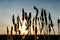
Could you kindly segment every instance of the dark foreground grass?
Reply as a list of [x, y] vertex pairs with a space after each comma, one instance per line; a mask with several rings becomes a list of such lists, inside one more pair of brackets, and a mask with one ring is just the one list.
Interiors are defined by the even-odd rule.
[[26, 36], [20, 35], [11, 35], [13, 36], [9, 35], [0, 35], [0, 40], [59, 40], [60, 35], [36, 35], [38, 36], [32, 35], [24, 35]]

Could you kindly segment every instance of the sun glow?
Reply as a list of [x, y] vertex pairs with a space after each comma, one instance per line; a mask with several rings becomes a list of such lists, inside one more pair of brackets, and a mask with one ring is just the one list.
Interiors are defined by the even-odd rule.
[[27, 25], [26, 27], [27, 23], [25, 19], [23, 22], [23, 24], [21, 30], [21, 35], [27, 35], [28, 34], [28, 30], [26, 30]]

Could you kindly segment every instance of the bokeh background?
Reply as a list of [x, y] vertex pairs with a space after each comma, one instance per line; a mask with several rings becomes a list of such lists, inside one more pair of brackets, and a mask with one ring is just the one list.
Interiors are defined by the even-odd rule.
[[23, 7], [25, 11], [29, 14], [29, 12], [32, 12], [32, 17], [36, 16], [35, 15], [35, 10], [33, 8], [35, 5], [37, 7], [39, 11], [39, 15], [37, 16], [40, 16], [41, 12], [41, 8], [42, 8], [46, 9], [47, 13], [47, 17], [49, 12], [51, 13], [52, 20], [54, 24], [54, 29], [56, 34], [58, 34], [58, 28], [57, 23], [57, 19], [60, 18], [60, 1], [58, 0], [0, 0], [0, 34], [8, 34], [6, 33], [7, 31], [7, 25], [10, 31], [11, 26], [13, 26], [12, 21], [12, 17], [13, 13], [15, 16], [15, 20], [19, 14], [21, 20], [22, 16], [22, 9]]

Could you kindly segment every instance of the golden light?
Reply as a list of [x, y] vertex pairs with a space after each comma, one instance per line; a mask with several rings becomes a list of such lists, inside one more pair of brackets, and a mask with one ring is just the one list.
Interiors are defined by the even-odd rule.
[[26, 30], [26, 26], [27, 28], [26, 24], [27, 24], [26, 20], [24, 20], [23, 23], [21, 30], [21, 35], [27, 35], [28, 34], [28, 30]]

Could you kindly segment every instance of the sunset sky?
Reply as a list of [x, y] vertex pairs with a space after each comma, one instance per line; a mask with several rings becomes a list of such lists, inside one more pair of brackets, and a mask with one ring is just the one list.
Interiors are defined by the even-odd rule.
[[35, 15], [35, 11], [33, 7], [36, 6], [37, 7], [39, 11], [39, 15], [37, 16], [40, 16], [41, 12], [41, 8], [42, 8], [46, 9], [47, 13], [47, 17], [49, 12], [51, 13], [52, 20], [54, 24], [54, 28], [57, 35], [58, 33], [58, 28], [57, 23], [57, 19], [60, 18], [60, 1], [58, 0], [3, 0], [5, 1], [1, 0], [0, 1], [0, 34], [6, 34], [6, 29], [7, 25], [9, 28], [9, 30], [12, 25], [13, 25], [12, 22], [12, 17], [13, 13], [15, 16], [15, 20], [19, 14], [21, 20], [22, 14], [22, 9], [23, 7], [25, 11], [29, 14], [30, 11], [32, 13], [32, 17], [36, 16]]

